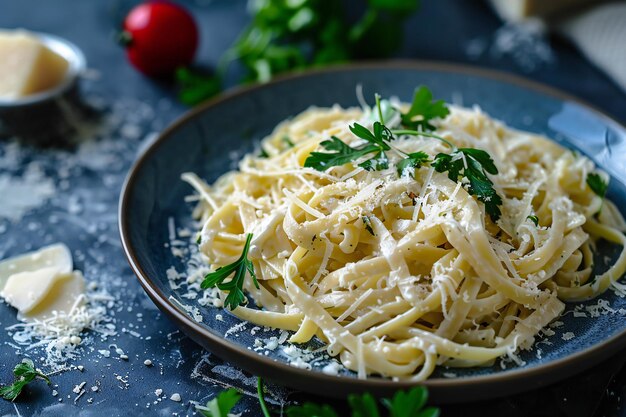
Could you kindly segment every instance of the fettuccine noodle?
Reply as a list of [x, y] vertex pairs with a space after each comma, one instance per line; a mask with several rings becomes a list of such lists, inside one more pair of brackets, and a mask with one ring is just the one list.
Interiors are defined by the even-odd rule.
[[[602, 293], [626, 272], [625, 222], [614, 204], [597, 196], [586, 183], [587, 174], [595, 171], [594, 163], [543, 137], [509, 128], [477, 110], [450, 106], [451, 114], [435, 122], [436, 133], [459, 147], [471, 147], [488, 151], [500, 172], [490, 177], [503, 201], [501, 218], [495, 223], [485, 213], [484, 204], [468, 193], [462, 181], [457, 183], [428, 165], [400, 177], [393, 163], [401, 158], [400, 152], [389, 151], [389, 170], [367, 171], [353, 163], [320, 171], [302, 167], [307, 156], [321, 149], [319, 143], [333, 135], [354, 146], [360, 141], [347, 127], [356, 121], [370, 128], [375, 116], [369, 108], [312, 108], [280, 125], [261, 144], [268, 157], [246, 155], [237, 170], [225, 174], [210, 187], [192, 173], [183, 176], [199, 193], [201, 201], [194, 214], [203, 222], [200, 248], [215, 270], [238, 259], [248, 233], [254, 234], [249, 255], [261, 285], [258, 290], [248, 278], [243, 286], [258, 308], [240, 306], [232, 313], [255, 324], [293, 331], [290, 343], [304, 343], [315, 337], [326, 343], [328, 352], [363, 378], [371, 374], [424, 381], [438, 365], [457, 367], [484, 366], [533, 344], [538, 332], [563, 312], [564, 302], [589, 299]], [[450, 150], [440, 141], [422, 137], [400, 137], [392, 146], [406, 153], [424, 151], [431, 157]], [[600, 238], [623, 247], [616, 260], [597, 276], [592, 273], [595, 244]], [[387, 125], [398, 125], [397, 114]], [[529, 219], [537, 215], [538, 225]]]

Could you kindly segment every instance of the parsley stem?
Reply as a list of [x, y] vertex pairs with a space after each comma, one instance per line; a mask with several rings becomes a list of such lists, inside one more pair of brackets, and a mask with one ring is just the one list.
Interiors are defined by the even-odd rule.
[[380, 123], [384, 125], [384, 121], [381, 104], [380, 96], [377, 92], [375, 95], [375, 97], [376, 105], [378, 113]]
[[392, 130], [392, 133], [396, 135], [404, 135], [423, 136], [437, 139], [443, 142], [453, 149], [453, 151], [457, 149], [455, 145], [440, 136], [426, 132], [414, 130]]
[[271, 417], [271, 415], [269, 411], [266, 403], [265, 400], [263, 388], [263, 380], [259, 377], [257, 377], [257, 391], [259, 399], [259, 403], [264, 417]]

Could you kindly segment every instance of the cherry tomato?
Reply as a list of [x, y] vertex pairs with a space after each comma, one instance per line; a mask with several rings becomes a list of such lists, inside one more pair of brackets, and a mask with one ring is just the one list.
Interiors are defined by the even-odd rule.
[[171, 75], [178, 67], [187, 66], [192, 62], [198, 45], [198, 29], [191, 15], [182, 7], [166, 1], [153, 1], [141, 4], [132, 9], [125, 19], [120, 39], [126, 48], [128, 58], [135, 67], [146, 75], [154, 77], [165, 77]]

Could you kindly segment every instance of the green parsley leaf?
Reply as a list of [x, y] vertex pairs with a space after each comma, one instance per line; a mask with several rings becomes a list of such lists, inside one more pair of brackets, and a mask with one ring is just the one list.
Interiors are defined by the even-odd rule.
[[[389, 411], [389, 417], [439, 417], [439, 409], [432, 407], [424, 408], [428, 397], [427, 389], [421, 386], [417, 386], [408, 391], [399, 391], [390, 399], [380, 400]], [[221, 393], [207, 404], [208, 412], [203, 407], [198, 409], [206, 417], [225, 417], [241, 397], [240, 393], [232, 388]], [[351, 411], [351, 417], [381, 417], [376, 399], [369, 392], [361, 395], [348, 395], [348, 401]], [[340, 417], [338, 413], [329, 405], [308, 402], [301, 405], [287, 407], [285, 411], [286, 417]], [[262, 415], [266, 417], [272, 417], [265, 399], [264, 382], [261, 378], [257, 378], [257, 392]]]
[[184, 104], [192, 106], [197, 104], [218, 94], [221, 89], [221, 80], [215, 75], [204, 74], [198, 71], [187, 68], [178, 68], [175, 74], [176, 81], [178, 85], [178, 98]]
[[33, 362], [29, 359], [25, 359], [14, 367], [13, 373], [16, 380], [11, 385], [1, 386], [0, 389], [0, 397], [9, 401], [14, 401], [19, 396], [26, 385], [38, 378], [43, 379], [47, 384], [51, 383], [49, 378], [47, 376], [36, 369]]
[[22, 362], [16, 365], [13, 372], [15, 376], [34, 379], [38, 376], [40, 376], [46, 380], [49, 380], [45, 375], [41, 374], [35, 369], [33, 361], [29, 359], [24, 359]]
[[394, 12], [401, 13], [410, 13], [416, 10], [419, 6], [419, 1], [413, 0], [368, 0], [369, 4], [373, 7]]
[[206, 409], [197, 409], [204, 417], [228, 417], [230, 412], [239, 401], [242, 395], [239, 391], [233, 388], [229, 388], [229, 389], [222, 391], [214, 398], [206, 403]]
[[420, 127], [425, 131], [431, 131], [435, 130], [435, 126], [430, 123], [433, 119], [446, 117], [450, 111], [443, 100], [433, 101], [433, 97], [431, 92], [426, 86], [422, 86], [417, 89], [416, 88], [411, 106], [407, 113], [401, 114], [401, 122], [406, 128], [416, 130]]
[[308, 67], [365, 58], [376, 58], [388, 56], [396, 50], [402, 42], [403, 20], [415, 11], [419, 4], [418, 0], [373, 0], [361, 1], [356, 9], [364, 11], [361, 16], [355, 16], [353, 4], [342, 4], [336, 0], [296, 1], [275, 0], [255, 1], [250, 3], [251, 22], [221, 59], [223, 73], [226, 69], [225, 64], [235, 60], [240, 61], [247, 73], [245, 79], [249, 81], [266, 81], [276, 74]]
[[321, 171], [333, 166], [341, 166], [353, 161], [368, 154], [375, 153], [373, 157], [358, 165], [369, 171], [374, 170], [382, 170], [388, 168], [388, 161], [385, 151], [391, 149], [387, 142], [394, 139], [392, 132], [380, 122], [374, 122], [372, 132], [361, 124], [357, 123], [349, 127], [350, 131], [356, 136], [370, 143], [354, 149], [333, 135], [330, 140], [323, 141], [319, 144], [327, 150], [334, 151], [333, 153], [313, 152], [305, 159], [304, 167], [310, 167], [315, 169]]
[[19, 380], [10, 385], [0, 387], [0, 396], [4, 399], [9, 401], [13, 401], [19, 396], [27, 382], [24, 380]]
[[362, 221], [366, 230], [373, 236], [376, 236], [372, 227], [371, 221], [370, 220], [368, 216], [362, 216]]
[[379, 122], [373, 122], [373, 132], [358, 123], [354, 123], [354, 125], [349, 127], [350, 131], [356, 136], [378, 146], [385, 151], [390, 149], [389, 145], [386, 142], [390, 141], [395, 139], [391, 131], [386, 126]]
[[391, 400], [387, 399], [382, 400], [383, 404], [390, 410], [390, 417], [421, 417], [432, 416], [434, 417], [439, 415], [439, 410], [434, 408], [423, 409], [423, 408], [427, 401], [428, 397], [427, 389], [421, 386], [417, 386], [408, 391], [400, 391], [396, 392]]
[[339, 417], [333, 408], [325, 404], [320, 405], [313, 403], [305, 403], [300, 406], [295, 406], [289, 407], [286, 411], [287, 417]]
[[[439, 417], [439, 410], [433, 407], [423, 408], [426, 403], [428, 396], [426, 388], [419, 386], [407, 391], [398, 391], [391, 400], [383, 398], [382, 402], [390, 412], [389, 417]], [[348, 400], [352, 417], [381, 417], [377, 403], [374, 397], [370, 393], [359, 395], [349, 395]], [[320, 405], [312, 403], [306, 403], [300, 406], [292, 406], [287, 409], [287, 417], [338, 417], [337, 412], [331, 407], [327, 405]]]
[[360, 395], [353, 394], [348, 396], [348, 402], [352, 410], [352, 417], [380, 417], [379, 410], [376, 401], [372, 395], [368, 393]]
[[[252, 237], [252, 234], [248, 234], [246, 240], [242, 254], [239, 259], [231, 264], [218, 268], [217, 270], [206, 275], [201, 285], [202, 290], [217, 286], [220, 290], [229, 291], [224, 303], [224, 306], [234, 310], [239, 306], [245, 304], [247, 300], [243, 291], [243, 284], [247, 273], [251, 274], [255, 287], [260, 288], [255, 273], [253, 264], [247, 257]], [[227, 282], [224, 281], [234, 272], [233, 278]]]
[[489, 214], [493, 221], [497, 221], [501, 215], [501, 211], [499, 207], [502, 203], [502, 200], [493, 187], [493, 183], [486, 174], [486, 172], [493, 175], [498, 173], [497, 168], [488, 153], [482, 150], [470, 148], [460, 148], [455, 150], [450, 154], [439, 153], [435, 158], [432, 165], [437, 172], [448, 172], [448, 177], [453, 181], [457, 182], [463, 178], [467, 178], [469, 185], [467, 190], [470, 195], [474, 195], [485, 204], [485, 210]]
[[534, 226], [538, 226], [539, 221], [538, 216], [534, 215], [531, 215], [527, 216], [527, 219], [531, 221], [536, 225]]
[[608, 182], [605, 181], [601, 175], [594, 173], [590, 173], [587, 175], [586, 182], [587, 184], [594, 193], [603, 199], [605, 197], [608, 187]]
[[308, 167], [313, 168], [319, 171], [323, 171], [332, 166], [340, 166], [344, 165], [370, 153], [377, 152], [379, 148], [374, 145], [370, 145], [360, 148], [352, 148], [335, 136], [332, 136], [330, 140], [326, 140], [320, 143], [321, 146], [330, 151], [336, 151], [331, 153], [317, 152], [312, 152], [305, 161], [304, 167]]
[[[429, 161], [428, 156], [429, 155], [423, 152], [419, 151], [417, 152], [408, 154], [407, 157], [396, 164], [397, 171], [399, 176], [402, 177], [405, 172], [406, 168], [415, 168], [419, 169], [423, 165], [427, 164]], [[413, 173], [411, 171], [410, 175], [413, 177]]]

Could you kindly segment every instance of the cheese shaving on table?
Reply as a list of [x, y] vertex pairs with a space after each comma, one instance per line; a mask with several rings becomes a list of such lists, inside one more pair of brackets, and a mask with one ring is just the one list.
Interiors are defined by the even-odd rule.
[[77, 348], [82, 344], [85, 330], [92, 330], [104, 338], [115, 335], [115, 328], [107, 314], [107, 305], [115, 300], [104, 291], [97, 291], [92, 286], [90, 291], [86, 291], [84, 277], [80, 271], [73, 271], [73, 263], [70, 251], [64, 244], [54, 244], [36, 251], [1, 261], [0, 266], [0, 283], [3, 287], [0, 295], [9, 304], [16, 308], [21, 322], [6, 328], [16, 343], [27, 351], [40, 348], [45, 351], [44, 365], [54, 370], [61, 369], [69, 359], [75, 359]]

